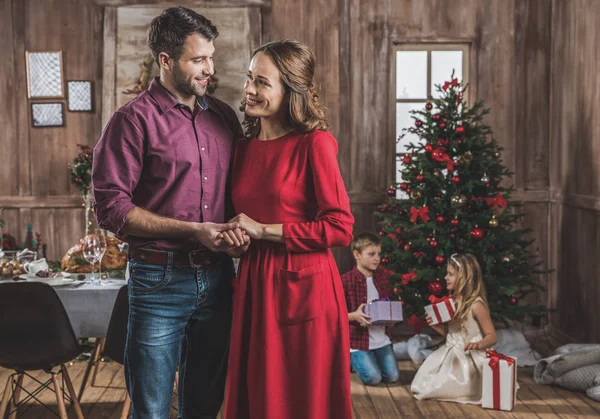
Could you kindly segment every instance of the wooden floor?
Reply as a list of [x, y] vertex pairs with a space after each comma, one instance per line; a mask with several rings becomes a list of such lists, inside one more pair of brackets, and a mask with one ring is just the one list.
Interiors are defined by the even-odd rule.
[[[483, 409], [477, 406], [431, 401], [417, 401], [410, 396], [409, 387], [417, 368], [412, 362], [402, 360], [399, 364], [401, 371], [401, 382], [397, 384], [368, 387], [362, 385], [356, 375], [352, 373], [352, 390], [353, 406], [356, 419], [381, 419], [406, 417], [417, 418], [500, 418], [596, 418], [600, 417], [600, 403], [594, 402], [583, 394], [571, 392], [555, 387], [535, 384], [532, 378], [532, 368], [518, 368], [518, 379], [520, 385], [517, 407], [511, 412], [502, 412]], [[111, 362], [102, 362], [99, 371], [95, 387], [88, 387], [83, 396], [81, 403], [84, 416], [89, 419], [118, 418], [125, 395], [125, 386], [122, 366]], [[33, 403], [30, 408], [18, 417], [25, 419], [42, 419], [55, 417], [44, 408]], [[78, 389], [86, 366], [86, 362], [76, 362], [68, 368], [75, 387]], [[53, 393], [46, 391], [39, 396], [44, 401], [56, 404]], [[9, 371], [0, 368], [0, 385], [3, 390]], [[43, 373], [38, 372], [33, 375], [41, 380]], [[24, 385], [31, 385], [31, 379], [25, 378]], [[176, 412], [172, 409], [171, 418], [176, 418]], [[75, 418], [71, 409], [68, 417]]]

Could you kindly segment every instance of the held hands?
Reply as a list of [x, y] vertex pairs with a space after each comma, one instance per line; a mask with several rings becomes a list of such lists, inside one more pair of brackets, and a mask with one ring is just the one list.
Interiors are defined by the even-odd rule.
[[242, 231], [238, 223], [233, 222], [220, 224], [216, 223], [204, 222], [206, 223], [196, 223], [195, 234], [195, 238], [207, 247], [210, 251], [229, 251], [233, 249], [239, 249], [244, 247], [249, 245], [250, 237]]
[[248, 236], [252, 239], [258, 240], [262, 239], [263, 231], [263, 225], [257, 222], [243, 213], [240, 213], [230, 220], [229, 219], [229, 223], [236, 223], [240, 229], [244, 230]]
[[365, 314], [363, 310], [364, 310], [365, 305], [364, 303], [359, 306], [355, 312], [353, 312], [349, 313], [349, 320], [358, 322], [362, 327], [367, 327], [371, 325], [370, 321], [371, 317]]

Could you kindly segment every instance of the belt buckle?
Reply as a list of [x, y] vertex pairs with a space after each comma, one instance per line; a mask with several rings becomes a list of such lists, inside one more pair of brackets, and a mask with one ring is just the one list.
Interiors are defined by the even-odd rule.
[[195, 255], [199, 253], [199, 251], [192, 251], [194, 252], [189, 252], [188, 255], [190, 267], [197, 268], [203, 267], [205, 265], [203, 264], [195, 264], [193, 260]]

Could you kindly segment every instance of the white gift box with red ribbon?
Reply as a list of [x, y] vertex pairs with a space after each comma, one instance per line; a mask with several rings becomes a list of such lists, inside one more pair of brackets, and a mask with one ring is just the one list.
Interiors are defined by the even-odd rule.
[[429, 300], [433, 303], [424, 307], [427, 313], [433, 320], [432, 325], [438, 324], [445, 323], [451, 320], [455, 313], [456, 308], [455, 303], [453, 298], [447, 296], [439, 298], [434, 296], [430, 296]]
[[482, 379], [482, 407], [490, 409], [509, 411], [513, 409], [516, 403], [517, 383], [517, 376], [516, 372], [517, 366], [517, 359], [503, 355], [492, 350], [486, 351], [487, 358], [483, 364]]

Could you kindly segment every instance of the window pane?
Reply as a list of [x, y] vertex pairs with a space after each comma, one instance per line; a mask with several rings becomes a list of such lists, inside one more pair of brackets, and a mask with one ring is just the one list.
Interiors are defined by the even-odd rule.
[[[402, 129], [414, 126], [414, 119], [411, 118], [410, 110], [414, 110], [423, 109], [425, 105], [425, 102], [420, 103], [396, 103], [396, 141], [402, 133]], [[414, 134], [407, 134], [402, 140], [396, 143], [396, 153], [406, 153], [410, 151], [405, 147], [411, 142], [415, 144], [425, 141]]]
[[[403, 170], [404, 165], [403, 164], [401, 160], [403, 156], [396, 156], [396, 186], [403, 182], [401, 170]], [[399, 199], [406, 199], [408, 198], [408, 194], [398, 188], [396, 191], [396, 198]]]
[[396, 99], [425, 99], [427, 96], [427, 51], [396, 51]]
[[463, 52], [459, 50], [460, 51], [431, 51], [431, 69], [432, 81], [431, 90], [433, 98], [439, 98], [441, 95], [434, 86], [437, 84], [442, 84], [446, 81], [449, 81], [453, 70], [454, 70], [454, 77], [461, 81], [463, 72], [462, 66]]

